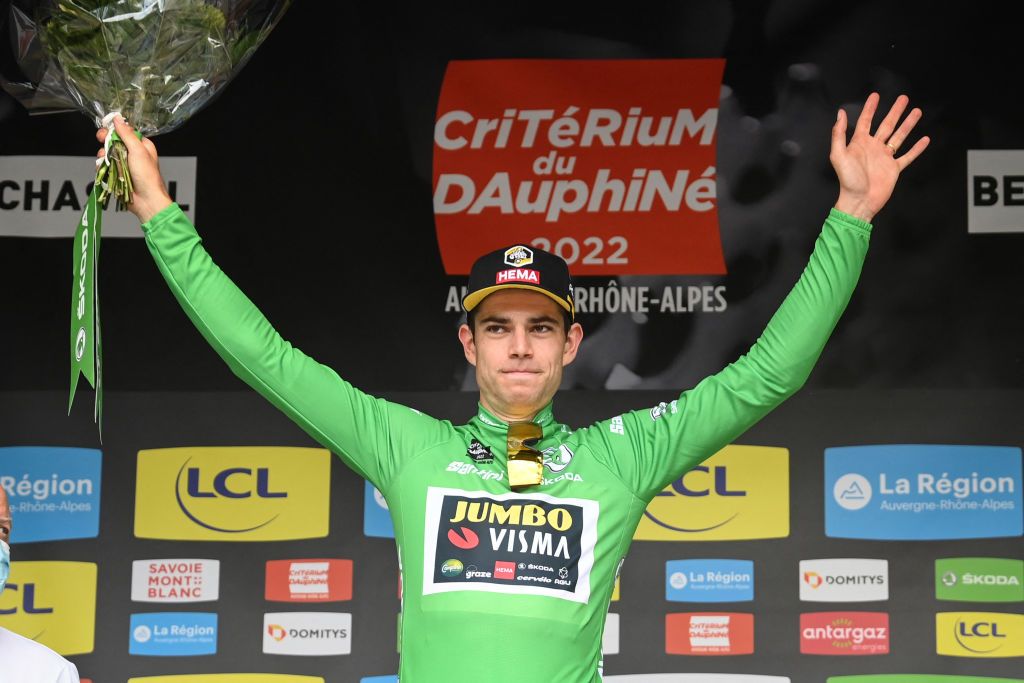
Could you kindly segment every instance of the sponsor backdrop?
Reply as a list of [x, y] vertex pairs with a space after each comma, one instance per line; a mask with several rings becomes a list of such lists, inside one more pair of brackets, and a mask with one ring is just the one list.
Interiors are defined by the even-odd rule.
[[[867, 92], [878, 90], [885, 106], [902, 91], [926, 111], [920, 129], [934, 140], [879, 217], [859, 288], [805, 390], [716, 456], [673, 482], [649, 504], [613, 596], [603, 642], [607, 679], [621, 683], [970, 682], [1024, 680], [1024, 506], [1022, 500], [1024, 297], [1019, 276], [1024, 226], [1024, 100], [1018, 87], [1020, 8], [977, 1], [946, 13], [922, 3], [724, 3], [708, 1], [612, 9], [477, 7], [462, 13], [423, 6], [398, 12], [369, 5], [297, 3], [227, 92], [181, 130], [158, 139], [165, 178], [214, 257], [289, 340], [361, 388], [460, 423], [473, 414], [475, 382], [455, 341], [466, 271], [475, 254], [514, 242], [550, 249], [570, 262], [585, 340], [581, 357], [567, 369], [558, 417], [577, 427], [631, 409], [661, 404], [736, 358], [753, 342], [802, 269], [837, 187], [827, 160], [830, 127], [840, 106], [853, 116]], [[89, 680], [182, 683], [394, 682], [401, 582], [387, 503], [377, 491], [239, 383], [200, 338], [169, 295], [130, 216], [109, 212], [101, 273], [107, 398], [102, 444], [84, 400], [66, 418], [68, 250], [93, 166], [93, 127], [79, 113], [31, 118], [0, 92], [0, 352], [0, 478], [15, 514], [11, 578], [0, 600], [0, 624], [67, 654]], [[541, 554], [513, 568], [496, 562], [484, 528], [468, 520], [437, 531], [438, 545], [473, 546], [473, 567], [433, 567], [425, 591], [447, 591], [455, 574], [499, 592], [510, 573], [545, 566]], [[429, 502], [457, 519], [480, 501], [436, 490]], [[589, 600], [591, 587], [565, 567], [559, 584], [537, 589]], [[590, 520], [591, 501], [573, 499], [559, 514]], [[571, 551], [586, 559], [595, 539], [580, 536]], [[18, 78], [4, 43], [0, 72]]]
[[[636, 535], [611, 601], [603, 642], [605, 672], [611, 680], [662, 683], [698, 680], [740, 683], [752, 675], [819, 683], [831, 677], [913, 673], [1019, 679], [1024, 655], [1024, 545], [1021, 534], [1021, 451], [1020, 392], [986, 392], [809, 390], [797, 395], [735, 443], [667, 487], [650, 505], [646, 521], [672, 535]], [[0, 624], [64, 652], [93, 680], [113, 681], [161, 676], [226, 673], [292, 674], [330, 681], [392, 681], [398, 662], [396, 627], [401, 611], [398, 563], [382, 497], [326, 452], [255, 394], [244, 392], [110, 392], [113, 410], [102, 448], [59, 449], [44, 471], [37, 464], [51, 447], [0, 447], [0, 473], [16, 497], [12, 576], [0, 600]], [[438, 493], [433, 504], [450, 506], [437, 552], [470, 546], [457, 569], [439, 553], [423, 590], [439, 592], [468, 579], [502, 591], [506, 566], [518, 575], [562, 551], [529, 548], [520, 564], [493, 560], [506, 539], [490, 535], [471, 496]], [[19, 444], [83, 443], [95, 438], [88, 419], [53, 418], [67, 399], [61, 392], [2, 392], [0, 399], [9, 441]], [[655, 405], [661, 392], [568, 392], [558, 400], [558, 416], [580, 426], [634, 406]], [[474, 395], [455, 393], [389, 393], [387, 397], [442, 417], [461, 421], [474, 410]], [[93, 470], [74, 467], [74, 459], [102, 462], [102, 495], [89, 506], [74, 504]], [[763, 452], [786, 474], [759, 487], [759, 462], [735, 454]], [[830, 534], [830, 511], [834, 506], [855, 517], [856, 533]], [[533, 589], [589, 598], [572, 571], [557, 585]], [[872, 499], [858, 510], [849, 510], [849, 487], [835, 482], [861, 476], [860, 495]], [[69, 515], [65, 533], [34, 540], [31, 531]], [[884, 517], [869, 507], [883, 489], [902, 490], [906, 479], [910, 492], [881, 496], [893, 505]], [[590, 501], [561, 501], [559, 515], [586, 515]], [[80, 538], [78, 516], [96, 520], [91, 537]], [[939, 513], [954, 515], [937, 530], [928, 520]], [[955, 449], [968, 472], [944, 459]], [[548, 502], [539, 494], [533, 497], [538, 515]], [[935, 421], [935, 415], [958, 415], [957, 420]], [[687, 678], [702, 671], [722, 678]], [[741, 531], [720, 539], [730, 525]]]

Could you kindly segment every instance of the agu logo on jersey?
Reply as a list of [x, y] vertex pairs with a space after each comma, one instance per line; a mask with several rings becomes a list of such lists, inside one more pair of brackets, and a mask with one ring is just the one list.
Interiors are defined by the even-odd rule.
[[722, 559], [671, 560], [666, 563], [666, 600], [681, 602], [728, 602], [749, 601], [754, 599], [754, 567], [752, 561]]
[[214, 601], [218, 599], [220, 561], [205, 559], [161, 559], [157, 560], [133, 560], [131, 599], [138, 602], [161, 602], [165, 603]]
[[324, 679], [320, 677], [282, 674], [254, 673], [232, 674], [196, 674], [138, 677], [128, 679], [128, 683], [324, 683]]
[[395, 534], [387, 503], [383, 495], [367, 480], [364, 487], [364, 535], [371, 537], [395, 538]]
[[754, 650], [754, 618], [752, 614], [740, 613], [668, 613], [666, 617], [666, 653], [686, 655], [735, 655], [752, 654]]
[[155, 656], [191, 656], [215, 654], [217, 649], [217, 613], [185, 612], [160, 613], [132, 614], [130, 620], [129, 654]]
[[17, 561], [11, 563], [10, 577], [0, 598], [0, 626], [43, 644], [63, 655], [85, 654], [93, 651], [96, 607], [97, 565], [93, 563], [49, 561]]
[[831, 537], [894, 540], [978, 538], [1020, 536], [1024, 533], [1021, 488], [1021, 448], [982, 446], [882, 445], [826, 449], [825, 476], [826, 535]]
[[936, 614], [936, 642], [938, 655], [983, 658], [1024, 657], [1024, 615], [1020, 614], [977, 612], [950, 612]]
[[7, 491], [12, 514], [17, 521], [14, 540], [20, 543], [97, 537], [99, 530], [99, 517], [101, 470], [101, 451], [93, 449], [58, 447], [0, 447], [0, 485]]
[[871, 559], [842, 558], [833, 559], [801, 560], [799, 565], [800, 585], [800, 600], [816, 602], [859, 602], [888, 600], [889, 573], [887, 560]]
[[977, 602], [1024, 602], [1024, 561], [1013, 559], [968, 557], [937, 559], [935, 565], [936, 599], [943, 600]]
[[352, 631], [351, 613], [313, 612], [265, 613], [263, 632], [263, 653], [268, 654], [291, 655], [350, 655]]
[[136, 494], [135, 532], [136, 537], [178, 540], [264, 541], [324, 537], [328, 533], [329, 509], [330, 453], [323, 449], [271, 447], [145, 449], [139, 452]]
[[820, 655], [880, 655], [889, 653], [889, 617], [887, 613], [873, 612], [822, 612], [820, 613], [805, 613], [800, 615], [800, 650], [801, 654]]
[[634, 536], [635, 540], [674, 541], [735, 540], [787, 537], [789, 533], [789, 501], [788, 450], [780, 448], [729, 445], [700, 465], [687, 472], [655, 497], [648, 506]]
[[323, 602], [352, 600], [353, 560], [341, 559], [268, 560], [266, 568], [265, 599], [269, 601], [298, 602]]

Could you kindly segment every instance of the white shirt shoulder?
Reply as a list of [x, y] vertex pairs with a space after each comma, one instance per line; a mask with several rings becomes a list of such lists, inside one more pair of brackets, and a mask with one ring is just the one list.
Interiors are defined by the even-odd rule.
[[41, 644], [0, 627], [0, 683], [79, 683], [79, 676], [76, 667], [51, 649]]

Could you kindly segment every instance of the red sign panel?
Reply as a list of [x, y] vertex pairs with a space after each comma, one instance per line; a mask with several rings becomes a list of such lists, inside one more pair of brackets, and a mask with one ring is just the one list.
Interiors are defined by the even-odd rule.
[[824, 655], [880, 655], [889, 653], [889, 617], [888, 613], [870, 612], [825, 612], [800, 614], [800, 650], [801, 654]]
[[671, 613], [666, 615], [666, 653], [686, 655], [737, 655], [752, 654], [754, 650], [754, 619], [752, 614], [740, 613]]
[[353, 564], [351, 560], [339, 559], [295, 559], [268, 561], [266, 567], [265, 599], [269, 601], [300, 602], [327, 602], [352, 600], [352, 584]]
[[511, 244], [527, 244], [554, 252], [566, 260], [573, 275], [662, 274], [725, 274], [718, 228], [715, 148], [723, 59], [698, 60], [494, 60], [449, 62], [440, 96], [434, 131], [433, 199], [438, 240], [446, 273], [466, 275], [477, 256]]

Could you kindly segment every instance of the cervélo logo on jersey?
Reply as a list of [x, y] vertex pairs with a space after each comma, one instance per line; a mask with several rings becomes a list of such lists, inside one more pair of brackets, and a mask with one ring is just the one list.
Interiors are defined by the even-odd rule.
[[1004, 558], [964, 557], [937, 559], [935, 565], [936, 591], [936, 599], [942, 600], [976, 602], [1024, 602], [1024, 560]]
[[754, 618], [752, 614], [744, 613], [668, 613], [666, 617], [666, 654], [705, 655], [711, 656], [752, 654], [754, 650]]
[[599, 505], [597, 501], [572, 498], [561, 498], [539, 493], [525, 494], [511, 493], [497, 494], [430, 487], [427, 494], [423, 594], [468, 590], [549, 596], [582, 603], [588, 602], [590, 595], [590, 574], [594, 563]]
[[220, 566], [219, 560], [203, 559], [152, 559], [150, 560], [135, 560], [132, 564], [132, 577], [131, 600], [139, 602], [161, 602], [165, 603], [214, 601], [218, 599]]
[[801, 654], [822, 655], [875, 655], [888, 654], [890, 639], [888, 614], [879, 612], [822, 612], [820, 613], [805, 613], [800, 615], [800, 650]]
[[94, 648], [97, 576], [96, 563], [57, 561], [16, 561], [11, 563], [10, 575], [0, 598], [0, 626], [36, 641], [63, 655], [89, 654]]
[[[723, 60], [530, 60], [449, 61], [439, 97], [434, 133], [433, 204], [438, 241], [446, 274], [467, 274], [475, 257], [513, 243], [546, 249], [565, 259], [576, 275], [659, 274], [722, 274], [726, 272], [719, 236], [716, 195], [715, 146]], [[532, 282], [537, 272], [526, 268], [528, 260], [513, 253], [506, 281]], [[687, 83], [687, 88], [665, 89], [663, 83]]]
[[840, 559], [825, 559], [801, 560], [799, 565], [800, 583], [800, 600], [816, 602], [860, 602], [889, 600], [889, 573], [887, 560], [872, 559], [842, 558]]
[[321, 602], [344, 601], [352, 599], [352, 581], [353, 565], [352, 560], [342, 559], [298, 559], [267, 561], [266, 569], [265, 599], [269, 601], [300, 602]]
[[315, 612], [280, 612], [264, 614], [263, 637], [263, 653], [268, 654], [316, 656], [320, 655], [346, 655], [351, 653], [352, 624], [351, 613]]
[[180, 540], [264, 541], [324, 537], [328, 534], [329, 516], [330, 455], [325, 449], [277, 447], [189, 447], [138, 451], [136, 492], [135, 535], [141, 538]]
[[99, 530], [100, 489], [101, 479], [101, 451], [93, 449], [62, 447], [0, 447], [0, 484], [7, 492], [12, 515], [17, 520], [12, 541], [19, 543], [97, 537]]
[[634, 540], [677, 541], [738, 540], [787, 537], [789, 533], [789, 451], [781, 448], [729, 445], [702, 464], [692, 468], [654, 497], [648, 505], [634, 536]]

